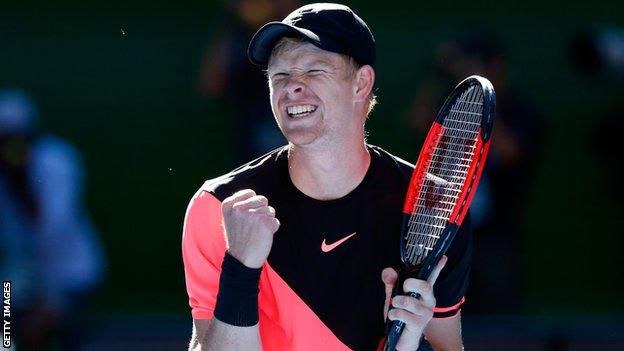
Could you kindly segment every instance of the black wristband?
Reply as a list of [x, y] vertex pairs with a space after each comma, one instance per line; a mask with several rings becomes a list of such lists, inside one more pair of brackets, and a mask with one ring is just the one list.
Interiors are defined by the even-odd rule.
[[259, 281], [262, 268], [253, 269], [248, 267], [226, 252], [222, 265], [219, 289], [214, 314], [215, 318], [225, 323], [235, 326], [245, 327], [252, 326], [258, 323], [258, 303]]

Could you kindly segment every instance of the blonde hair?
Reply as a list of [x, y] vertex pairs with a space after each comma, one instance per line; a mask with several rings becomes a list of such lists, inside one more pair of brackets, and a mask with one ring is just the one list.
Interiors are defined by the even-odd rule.
[[[269, 66], [276, 56], [278, 56], [287, 51], [292, 50], [308, 42], [300, 38], [296, 38], [284, 37], [279, 40], [274, 47], [268, 61]], [[344, 61], [345, 65], [345, 78], [350, 79], [354, 79], [358, 71], [362, 66], [356, 62], [354, 58], [343, 54], [339, 54]], [[371, 91], [368, 97], [367, 116], [368, 117], [378, 103], [376, 95]]]

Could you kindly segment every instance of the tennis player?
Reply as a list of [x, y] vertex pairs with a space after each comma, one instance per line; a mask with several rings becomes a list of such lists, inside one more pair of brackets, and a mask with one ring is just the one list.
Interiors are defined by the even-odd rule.
[[[205, 182], [192, 199], [186, 213], [182, 246], [187, 289], [194, 324], [190, 350], [375, 350], [379, 348], [385, 332], [385, 316], [397, 275], [391, 267], [399, 266], [399, 237], [403, 201], [413, 166], [378, 147], [366, 143], [364, 124], [376, 101], [372, 91], [375, 80], [375, 42], [368, 26], [348, 7], [336, 4], [310, 4], [295, 10], [281, 22], [271, 22], [260, 28], [251, 41], [248, 52], [251, 63], [266, 67], [274, 117], [288, 144], [222, 176]], [[387, 318], [403, 320], [407, 325], [398, 345], [398, 350], [415, 350], [428, 344], [437, 350], [461, 350], [460, 315], [468, 280], [472, 238], [469, 221], [465, 221], [451, 247], [428, 281], [407, 279], [403, 291], [419, 292], [421, 299], [401, 295], [393, 298]]]

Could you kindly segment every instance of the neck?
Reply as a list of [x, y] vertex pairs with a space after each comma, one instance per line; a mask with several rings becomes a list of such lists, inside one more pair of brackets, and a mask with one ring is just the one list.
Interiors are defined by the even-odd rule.
[[290, 144], [288, 159], [290, 177], [294, 185], [306, 195], [319, 200], [329, 200], [341, 198], [351, 192], [362, 182], [370, 164], [370, 155], [362, 137], [355, 142], [345, 145], [335, 146], [331, 148], [314, 148]]

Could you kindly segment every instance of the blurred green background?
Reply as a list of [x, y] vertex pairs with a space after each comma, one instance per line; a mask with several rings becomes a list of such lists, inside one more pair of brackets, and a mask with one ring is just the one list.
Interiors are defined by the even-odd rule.
[[[55, 5], [25, 0], [19, 4], [0, 4], [0, 86], [18, 86], [29, 90], [41, 104], [43, 127], [71, 141], [81, 150], [87, 167], [87, 202], [105, 244], [109, 265], [107, 281], [92, 312], [96, 315], [156, 315], [190, 317], [185, 290], [180, 245], [183, 216], [189, 199], [204, 180], [222, 174], [235, 166], [232, 148], [235, 130], [230, 118], [231, 111], [223, 101], [201, 99], [197, 91], [199, 66], [223, 9], [222, 2], [188, 1], [173, 4], [163, 1], [55, 1]], [[624, 3], [620, 1], [578, 1], [556, 2], [530, 0], [521, 2], [409, 2], [348, 1], [374, 31], [378, 47], [377, 92], [380, 102], [368, 124], [369, 141], [413, 162], [420, 147], [407, 128], [406, 114], [415, 90], [429, 73], [436, 44], [461, 30], [479, 28], [496, 32], [507, 48], [511, 82], [524, 91], [544, 114], [549, 129], [543, 158], [522, 215], [525, 229], [521, 239], [523, 250], [523, 314], [555, 316], [580, 315], [621, 315], [624, 311], [621, 249], [624, 243], [622, 235], [623, 211], [609, 196], [610, 190], [602, 180], [610, 175], [593, 160], [588, 133], [599, 115], [623, 95], [622, 80], [584, 77], [575, 72], [567, 56], [567, 46], [575, 30], [582, 25], [624, 25]]]

